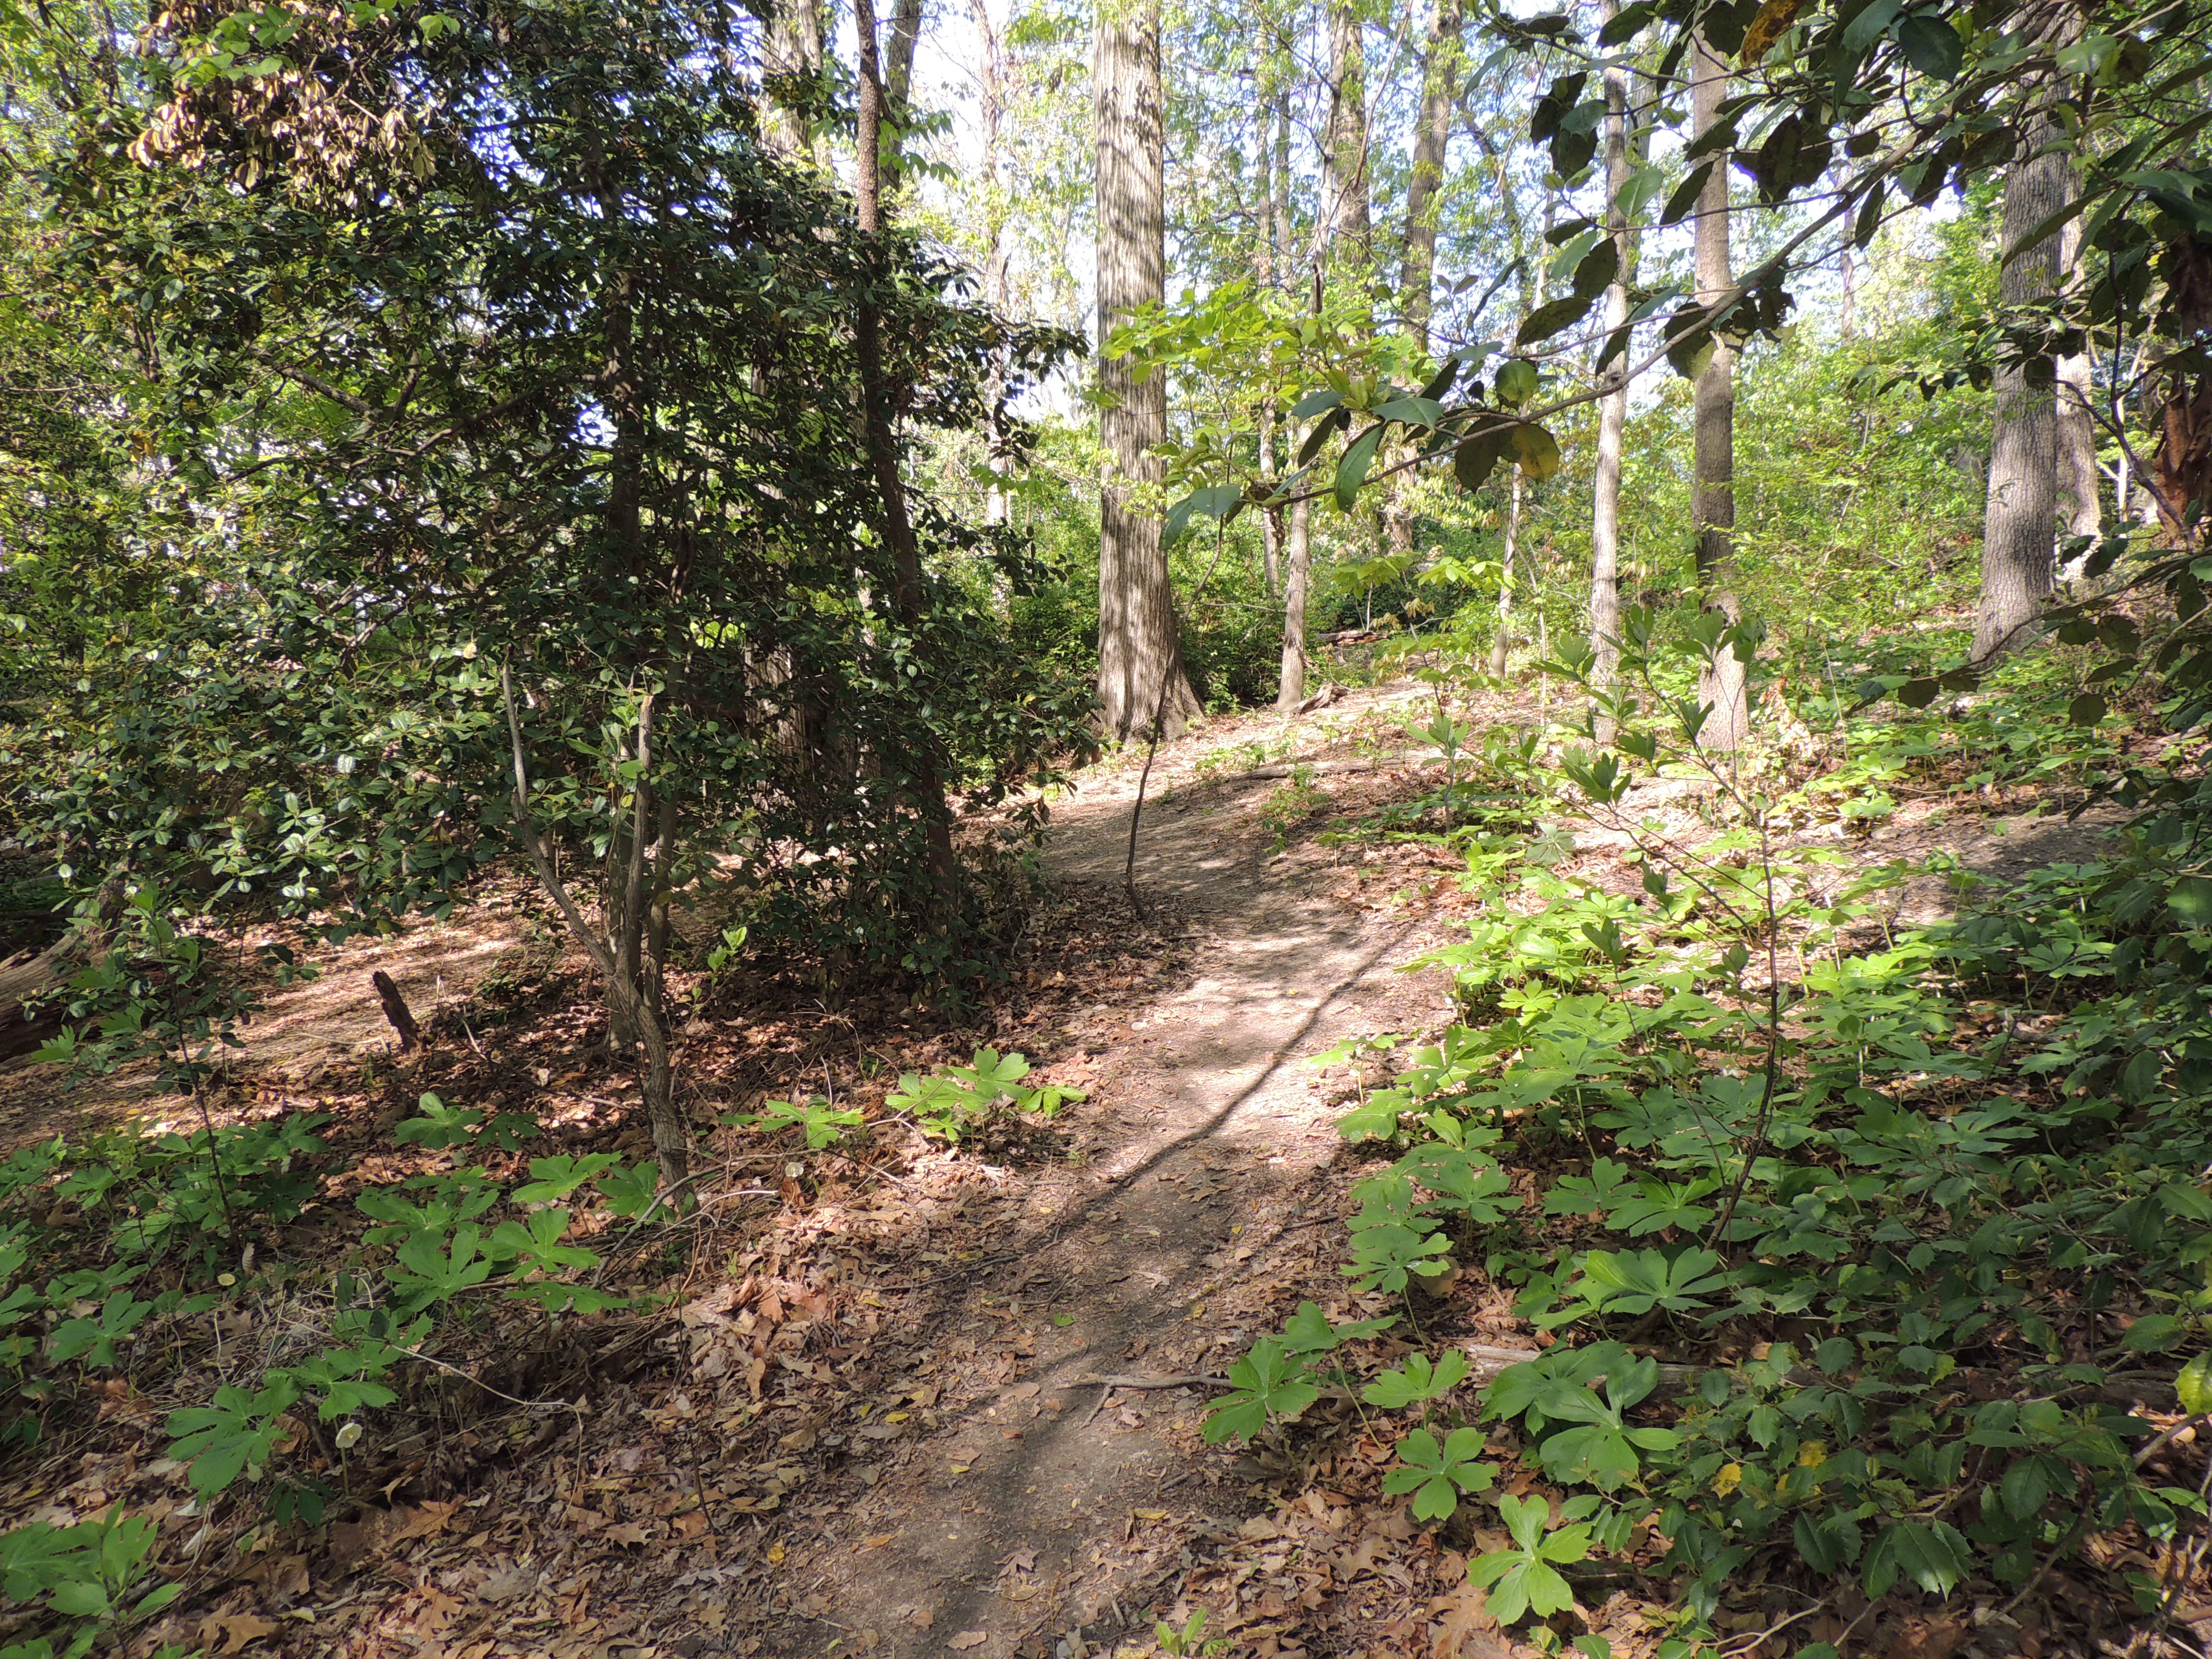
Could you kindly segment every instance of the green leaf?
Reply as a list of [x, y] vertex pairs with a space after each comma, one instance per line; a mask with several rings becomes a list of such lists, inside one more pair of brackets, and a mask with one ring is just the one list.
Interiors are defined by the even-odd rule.
[[1525, 422], [1510, 428], [1510, 444], [1521, 468], [1534, 482], [1542, 482], [1557, 474], [1562, 463], [1561, 451], [1554, 436], [1543, 427]]
[[1500, 365], [1494, 377], [1493, 384], [1498, 400], [1507, 407], [1517, 408], [1526, 404], [1537, 392], [1540, 372], [1533, 362], [1518, 358], [1510, 360]]
[[1415, 1494], [1412, 1508], [1418, 1519], [1445, 1520], [1456, 1511], [1460, 1493], [1487, 1490], [1494, 1481], [1494, 1470], [1476, 1461], [1484, 1446], [1484, 1437], [1478, 1429], [1456, 1429], [1442, 1445], [1428, 1430], [1415, 1430], [1401, 1441], [1397, 1451], [1402, 1466], [1385, 1476], [1384, 1491], [1390, 1495]]
[[1389, 1410], [1438, 1399], [1463, 1381], [1472, 1369], [1467, 1355], [1458, 1349], [1448, 1349], [1434, 1366], [1424, 1353], [1410, 1354], [1402, 1369], [1381, 1372], [1363, 1391], [1362, 1398], [1367, 1402]]
[[1671, 226], [1680, 222], [1696, 210], [1700, 197], [1718, 163], [1713, 160], [1708, 160], [1692, 171], [1670, 194], [1662, 211], [1661, 222], [1662, 226]]
[[1343, 401], [1342, 394], [1332, 389], [1320, 388], [1307, 393], [1294, 404], [1290, 412], [1292, 419], [1305, 419], [1340, 408]]
[[2176, 1379], [2177, 1395], [2184, 1411], [2195, 1416], [2212, 1410], [2212, 1351], [2197, 1355], [2185, 1365]]
[[1957, 31], [1940, 16], [1926, 13], [1915, 13], [1899, 24], [1895, 33], [1900, 50], [1914, 68], [1932, 77], [1947, 82], [1956, 78], [1963, 64], [1964, 47]]
[[2122, 1338], [2122, 1346], [2132, 1352], [2156, 1352], [2169, 1346], [2184, 1334], [2192, 1328], [2195, 1322], [2172, 1314], [2153, 1314], [2136, 1319], [2128, 1328]]
[[1582, 319], [1594, 307], [1597, 295], [1580, 295], [1571, 294], [1538, 307], [1525, 319], [1516, 336], [1516, 344], [1523, 346], [1549, 338]]
[[1511, 428], [1492, 425], [1462, 441], [1455, 448], [1453, 457], [1454, 477], [1460, 488], [1470, 493], [1481, 488], [1510, 447]]
[[1264, 1338], [1231, 1369], [1230, 1380], [1233, 1391], [1205, 1418], [1202, 1432], [1208, 1444], [1232, 1437], [1249, 1437], [1272, 1419], [1294, 1417], [1318, 1397], [1319, 1389], [1309, 1378], [1303, 1363], [1276, 1338]]
[[1286, 1323], [1283, 1336], [1284, 1347], [1290, 1352], [1301, 1355], [1333, 1350], [1345, 1341], [1363, 1340], [1392, 1328], [1398, 1322], [1395, 1316], [1376, 1320], [1352, 1322], [1343, 1325], [1332, 1325], [1314, 1302], [1304, 1300]]
[[1379, 424], [1369, 429], [1350, 445], [1340, 461], [1334, 478], [1334, 498], [1340, 511], [1350, 512], [1375, 457], [1385, 428]]

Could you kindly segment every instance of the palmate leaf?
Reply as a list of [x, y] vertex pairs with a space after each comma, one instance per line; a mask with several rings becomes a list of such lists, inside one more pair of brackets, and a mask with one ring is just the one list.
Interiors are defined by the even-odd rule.
[[1304, 1364], [1279, 1338], [1262, 1338], [1229, 1372], [1232, 1390], [1204, 1419], [1203, 1434], [1207, 1443], [1217, 1443], [1231, 1437], [1249, 1437], [1257, 1434], [1272, 1419], [1294, 1417], [1318, 1397], [1320, 1389], [1310, 1380]]
[[1440, 1231], [1424, 1238], [1417, 1230], [1395, 1224], [1370, 1226], [1354, 1234], [1352, 1243], [1353, 1261], [1339, 1269], [1346, 1276], [1358, 1280], [1358, 1289], [1396, 1294], [1407, 1289], [1412, 1272], [1431, 1277], [1448, 1270], [1449, 1243]]
[[1387, 1474], [1383, 1490], [1390, 1495], [1413, 1494], [1413, 1511], [1419, 1519], [1446, 1520], [1457, 1510], [1459, 1493], [1486, 1491], [1493, 1484], [1494, 1472], [1491, 1466], [1476, 1461], [1484, 1446], [1484, 1437], [1479, 1429], [1463, 1428], [1453, 1431], [1441, 1445], [1431, 1431], [1418, 1429], [1406, 1437], [1397, 1449], [1401, 1466]]
[[1441, 1398], [1466, 1378], [1472, 1366], [1466, 1354], [1456, 1349], [1449, 1349], [1434, 1366], [1425, 1354], [1414, 1353], [1407, 1357], [1403, 1369], [1382, 1372], [1363, 1389], [1362, 1398], [1369, 1404], [1392, 1409]]
[[1508, 1494], [1499, 1499], [1499, 1510], [1516, 1547], [1488, 1553], [1468, 1562], [1469, 1583], [1488, 1591], [1488, 1610], [1501, 1626], [1510, 1626], [1532, 1610], [1543, 1618], [1569, 1609], [1573, 1604], [1571, 1590], [1553, 1565], [1577, 1563], [1588, 1556], [1591, 1527], [1581, 1522], [1545, 1534], [1551, 1510], [1543, 1498], [1519, 1498]]
[[1286, 1323], [1281, 1341], [1289, 1352], [1300, 1355], [1331, 1351], [1344, 1342], [1364, 1339], [1389, 1329], [1398, 1322], [1395, 1316], [1376, 1320], [1351, 1322], [1342, 1325], [1332, 1324], [1315, 1303], [1305, 1300]]

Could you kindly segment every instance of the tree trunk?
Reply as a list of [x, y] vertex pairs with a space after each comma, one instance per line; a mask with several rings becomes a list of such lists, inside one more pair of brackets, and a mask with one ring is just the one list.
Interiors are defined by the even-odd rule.
[[[886, 120], [901, 130], [909, 124], [912, 70], [925, 13], [926, 0], [896, 0], [889, 40], [885, 46], [879, 92], [879, 123]], [[896, 148], [883, 168], [878, 187], [884, 195], [896, 193], [902, 178], [902, 157]], [[873, 34], [873, 16], [870, 16], [870, 34]]]
[[1308, 669], [1306, 619], [1310, 566], [1311, 501], [1301, 498], [1291, 505], [1285, 544], [1284, 623], [1277, 708], [1285, 710], [1294, 709], [1304, 698]]
[[1324, 166], [1322, 211], [1328, 224], [1331, 252], [1335, 262], [1364, 273], [1373, 265], [1365, 90], [1364, 46], [1360, 19], [1352, 0], [1332, 0], [1328, 9], [1330, 100]]
[[[2046, 360], [2002, 368], [1996, 376], [1979, 599], [1973, 659], [1987, 662], [2018, 644], [2053, 587], [2057, 511], [2057, 428], [2052, 364]], [[2001, 299], [2006, 308], [2024, 306], [2047, 296], [2056, 285], [2059, 246], [2056, 234], [2027, 246], [2026, 235], [2063, 204], [2070, 165], [2063, 154], [2039, 153], [2054, 135], [2048, 118], [2038, 118], [2023, 137], [2021, 156], [2007, 167], [2002, 211]]]
[[[2097, 538], [2102, 532], [2101, 479], [2097, 457], [2097, 432], [2092, 412], [2094, 392], [2092, 357], [2086, 351], [2063, 355], [2057, 362], [2055, 410], [2058, 505], [2065, 535]], [[2081, 220], [2077, 216], [2061, 231], [2057, 280], [2063, 283], [2071, 278], [2081, 254]], [[2078, 194], [2078, 183], [2069, 168], [2069, 190]]]
[[1493, 678], [1503, 679], [1508, 665], [1509, 653], [1512, 647], [1511, 622], [1514, 580], [1522, 514], [1524, 477], [1517, 465], [1513, 471], [1503, 550], [1497, 626], [1490, 656], [1490, 671]]
[[[1592, 513], [1592, 565], [1589, 622], [1593, 686], [1601, 692], [1611, 691], [1618, 674], [1620, 506], [1627, 399], [1625, 352], [1617, 357], [1601, 374]], [[1603, 145], [1606, 185], [1606, 228], [1618, 248], [1618, 272], [1606, 295], [1604, 315], [1607, 337], [1626, 323], [1628, 315], [1629, 245], [1626, 222], [1619, 196], [1628, 178], [1626, 70], [1611, 62], [1603, 71]], [[1613, 722], [1601, 716], [1596, 727], [1599, 742], [1611, 742]], [[1601, 25], [1618, 15], [1618, 0], [1601, 0]]]
[[[896, 576], [894, 608], [902, 627], [912, 632], [921, 626], [925, 597], [923, 571], [904, 496], [892, 416], [896, 398], [883, 367], [879, 318], [873, 304], [866, 301], [856, 308], [855, 331], [866, 435]], [[882, 181], [878, 166], [885, 95], [879, 71], [872, 0], [855, 0], [856, 46], [860, 82], [856, 140], [856, 216], [861, 233], [872, 238], [883, 229]], [[951, 837], [951, 815], [935, 755], [922, 752], [908, 757], [910, 796], [924, 820], [933, 901], [940, 923], [948, 920], [956, 899], [957, 867]]]
[[[1692, 510], [1697, 540], [1695, 562], [1704, 606], [1735, 624], [1741, 621], [1741, 602], [1730, 589], [1735, 514], [1733, 486], [1734, 349], [1717, 334], [1708, 362], [1693, 387], [1694, 467]], [[1695, 294], [1699, 304], [1712, 305], [1733, 285], [1729, 239], [1729, 169], [1717, 165], [1698, 199], [1694, 230]], [[1735, 751], [1748, 732], [1747, 675], [1731, 648], [1725, 647], [1700, 671], [1699, 702], [1710, 710], [1698, 738], [1703, 747], [1722, 752]], [[1693, 134], [1702, 135], [1716, 124], [1726, 93], [1727, 63], [1699, 38], [1696, 45], [1692, 91]]]
[[[1165, 377], [1156, 373], [1139, 380], [1128, 359], [1108, 360], [1099, 362], [1102, 444], [1099, 654], [1102, 720], [1109, 735], [1124, 741], [1150, 730], [1157, 714], [1162, 737], [1172, 736], [1201, 711], [1182, 665], [1178, 629], [1158, 511], [1148, 496], [1164, 479], [1158, 448], [1165, 438]], [[1108, 8], [1097, 20], [1093, 80], [1097, 153], [1097, 306], [1100, 343], [1141, 306], [1164, 301], [1164, 155], [1158, 0]]]
[[1414, 135], [1407, 188], [1407, 219], [1401, 283], [1401, 305], [1409, 331], [1424, 356], [1429, 350], [1438, 212], [1444, 161], [1462, 74], [1462, 0], [1433, 0], [1423, 67], [1422, 106]]
[[[763, 51], [763, 72], [769, 77], [818, 78], [823, 62], [823, 33], [820, 0], [779, 0], [769, 20]], [[764, 134], [773, 152], [795, 161], [815, 154], [805, 122], [792, 104], [772, 96], [769, 100]]]

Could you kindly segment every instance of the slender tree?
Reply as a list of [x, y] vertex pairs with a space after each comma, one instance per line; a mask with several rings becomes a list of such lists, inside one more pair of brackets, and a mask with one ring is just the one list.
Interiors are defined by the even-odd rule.
[[[1593, 483], [1591, 586], [1589, 610], [1589, 643], [1595, 657], [1591, 683], [1601, 690], [1609, 689], [1616, 678], [1619, 655], [1619, 570], [1620, 494], [1627, 404], [1626, 353], [1616, 355], [1601, 374], [1598, 435]], [[1618, 61], [1608, 61], [1604, 70], [1602, 133], [1606, 232], [1613, 242], [1617, 258], [1615, 275], [1607, 291], [1604, 309], [1606, 338], [1626, 324], [1629, 313], [1629, 237], [1621, 193], [1628, 180], [1626, 70]], [[1618, 0], [1601, 0], [1600, 17], [1608, 24], [1619, 12]], [[1600, 740], [1611, 741], [1610, 721], [1601, 723]]]
[[1423, 60], [1421, 109], [1414, 131], [1407, 186], [1406, 227], [1401, 283], [1401, 306], [1410, 332], [1424, 354], [1429, 349], [1437, 231], [1446, 154], [1464, 72], [1462, 0], [1433, 0]]
[[[1725, 333], [1716, 331], [1708, 360], [1693, 385], [1693, 515], [1696, 572], [1705, 608], [1723, 614], [1732, 625], [1742, 620], [1741, 601], [1730, 586], [1735, 511], [1734, 492], [1735, 351]], [[1698, 197], [1694, 228], [1695, 295], [1700, 305], [1714, 305], [1732, 285], [1729, 222], [1729, 169], [1716, 164]], [[1729, 753], [1738, 747], [1749, 728], [1746, 666], [1727, 650], [1701, 674], [1699, 702], [1711, 709], [1698, 738], [1706, 748]], [[1695, 40], [1692, 93], [1693, 133], [1701, 137], [1717, 123], [1727, 89], [1727, 62], [1701, 35]]]
[[[1166, 434], [1165, 380], [1158, 374], [1139, 376], [1131, 359], [1100, 356], [1102, 445], [1099, 659], [1099, 693], [1104, 728], [1123, 741], [1159, 722], [1161, 735], [1172, 735], [1201, 711], [1181, 661], [1179, 633], [1155, 495], [1164, 477], [1158, 449]], [[1140, 307], [1164, 299], [1164, 152], [1158, 0], [1109, 0], [1097, 18], [1093, 77], [1096, 173], [1097, 325], [1101, 345]]]
[[[1986, 661], [2018, 645], [2054, 584], [2054, 537], [2057, 511], [2057, 426], [2053, 365], [2046, 356], [2039, 363], [2024, 360], [2001, 365], [1996, 377], [1978, 607], [1972, 652], [1976, 661]], [[2022, 136], [2018, 155], [2006, 168], [2002, 216], [2000, 293], [2007, 309], [2031, 305], [2053, 293], [2058, 273], [2059, 239], [2054, 232], [2031, 244], [2027, 239], [2064, 204], [2071, 163], [2052, 143], [2057, 131], [2047, 114], [2038, 113]]]
[[[818, 79], [823, 64], [823, 33], [821, 0], [779, 0], [769, 17], [763, 46], [762, 68], [772, 84], [778, 80], [797, 82]], [[791, 160], [819, 154], [809, 137], [807, 123], [796, 102], [788, 96], [770, 96], [763, 132], [770, 149]]]
[[[925, 605], [924, 576], [902, 478], [894, 418], [897, 398], [884, 369], [880, 314], [872, 295], [855, 307], [855, 342], [867, 442], [880, 500], [884, 533], [897, 573], [893, 601], [901, 626], [918, 629]], [[860, 82], [856, 142], [856, 221], [864, 236], [877, 237], [884, 229], [883, 186], [879, 160], [886, 98], [879, 65], [872, 0], [854, 0]], [[951, 838], [951, 813], [935, 756], [924, 753], [907, 757], [915, 804], [926, 820], [931, 880], [940, 919], [947, 915], [954, 901], [957, 868]]]
[[[2092, 359], [2087, 349], [2061, 356], [2057, 365], [2056, 434], [2058, 502], [2063, 529], [2067, 535], [2095, 537], [2101, 532], [2101, 482], [2097, 457], [2097, 438], [2091, 403], [2094, 393]], [[2071, 281], [2079, 262], [2082, 222], [2077, 216], [2061, 230], [2057, 280]], [[2069, 189], [2076, 185], [2069, 168]]]

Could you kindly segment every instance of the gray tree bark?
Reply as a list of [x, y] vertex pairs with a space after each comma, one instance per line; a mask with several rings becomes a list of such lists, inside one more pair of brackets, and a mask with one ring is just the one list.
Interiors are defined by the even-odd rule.
[[[2057, 432], [2055, 366], [2048, 359], [2002, 368], [1995, 379], [1993, 436], [1988, 481], [1979, 598], [1972, 654], [1977, 662], [1992, 659], [2021, 642], [2055, 584], [2054, 549], [2057, 517]], [[2058, 270], [2058, 238], [2053, 234], [2030, 246], [2026, 236], [2064, 203], [2071, 166], [2063, 154], [2038, 154], [2054, 135], [2051, 122], [2039, 118], [2022, 137], [2021, 156], [2006, 168], [2002, 207], [2001, 298], [2006, 308], [2032, 304], [2053, 292]]]
[[[2097, 537], [2102, 532], [2101, 479], [2097, 457], [2097, 430], [2091, 413], [2094, 392], [2092, 360], [2086, 351], [2061, 356], [2057, 367], [2056, 432], [2058, 506], [2065, 535]], [[2057, 280], [2062, 284], [2071, 279], [2080, 256], [2081, 220], [2078, 216], [2065, 226], [2060, 234]], [[2069, 191], [2079, 192], [2069, 167]]]
[[[1711, 356], [1693, 386], [1693, 519], [1697, 539], [1695, 563], [1705, 607], [1735, 624], [1741, 620], [1741, 603], [1730, 588], [1735, 513], [1733, 482], [1734, 349], [1717, 337]], [[1696, 298], [1711, 306], [1732, 286], [1729, 222], [1729, 169], [1717, 165], [1698, 198], [1694, 229]], [[1710, 709], [1698, 737], [1704, 748], [1733, 753], [1748, 732], [1747, 675], [1731, 650], [1725, 650], [1700, 672], [1699, 702]], [[1710, 51], [1701, 37], [1695, 48], [1692, 89], [1693, 134], [1703, 135], [1717, 121], [1729, 77], [1726, 58]]]
[[[1591, 591], [1589, 609], [1589, 643], [1595, 658], [1590, 678], [1599, 691], [1610, 690], [1618, 676], [1620, 503], [1628, 391], [1625, 354], [1614, 359], [1601, 377], [1598, 438], [1593, 487]], [[1603, 312], [1607, 335], [1625, 324], [1628, 315], [1629, 236], [1619, 195], [1628, 179], [1626, 70], [1616, 62], [1603, 70], [1604, 115], [1602, 131], [1606, 198], [1605, 225], [1619, 252], [1618, 274], [1607, 292]], [[1601, 25], [1618, 15], [1618, 0], [1600, 0]], [[1611, 741], [1612, 720], [1601, 718], [1597, 730], [1600, 742]]]
[[1285, 618], [1277, 707], [1285, 711], [1294, 709], [1304, 700], [1307, 675], [1306, 615], [1310, 562], [1311, 501], [1301, 498], [1291, 505], [1284, 549], [1284, 592]]
[[[763, 70], [772, 76], [818, 76], [823, 63], [823, 31], [820, 0], [780, 0], [769, 19], [763, 53]], [[798, 112], [785, 102], [770, 100], [765, 133], [770, 149], [788, 159], [819, 158]]]
[[1324, 161], [1322, 210], [1329, 224], [1330, 251], [1335, 262], [1364, 272], [1372, 267], [1372, 234], [1370, 196], [1369, 138], [1366, 107], [1364, 46], [1359, 17], [1350, 0], [1332, 0], [1328, 14], [1330, 100]]
[[1408, 330], [1425, 355], [1429, 349], [1437, 225], [1443, 167], [1463, 70], [1461, 0], [1433, 0], [1423, 66], [1422, 106], [1414, 134], [1407, 190], [1407, 221], [1401, 282], [1401, 306]]
[[[1174, 735], [1201, 711], [1184, 671], [1160, 519], [1152, 496], [1164, 479], [1158, 448], [1166, 434], [1164, 379], [1157, 374], [1139, 380], [1128, 357], [1112, 362], [1101, 356], [1099, 371], [1102, 408], [1099, 694], [1105, 731], [1121, 741], [1149, 732], [1157, 714], [1163, 738]], [[1158, 0], [1108, 0], [1097, 22], [1093, 82], [1096, 139], [1097, 295], [1100, 344], [1141, 306], [1164, 299], [1164, 150]]]

